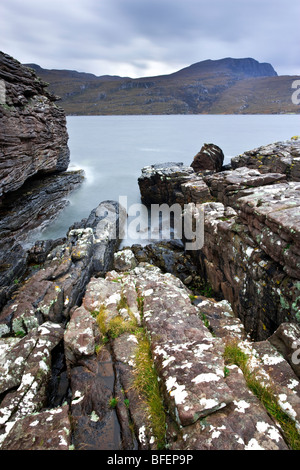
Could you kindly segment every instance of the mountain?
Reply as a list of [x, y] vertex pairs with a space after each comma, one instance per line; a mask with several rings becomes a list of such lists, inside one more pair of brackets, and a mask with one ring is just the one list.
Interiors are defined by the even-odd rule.
[[300, 113], [300, 108], [291, 102], [293, 81], [300, 78], [296, 76], [278, 76], [271, 64], [259, 62], [251, 58], [226, 58], [218, 60], [207, 60], [193, 64], [174, 73], [167, 75], [131, 79], [133, 78], [105, 75], [99, 77], [93, 74], [67, 70], [46, 70], [35, 64], [25, 64], [35, 70], [38, 76], [49, 84], [49, 91], [61, 98], [60, 105], [68, 115], [116, 115], [139, 114], [261, 114]]

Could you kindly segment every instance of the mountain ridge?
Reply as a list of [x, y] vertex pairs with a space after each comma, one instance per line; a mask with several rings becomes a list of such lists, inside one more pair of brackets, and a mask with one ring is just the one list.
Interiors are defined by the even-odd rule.
[[61, 98], [60, 104], [68, 115], [116, 115], [139, 114], [269, 114], [300, 113], [299, 107], [295, 106], [291, 101], [292, 89], [292, 82], [300, 77], [294, 76], [279, 76], [270, 63], [261, 63], [251, 58], [243, 58], [237, 59], [229, 57], [216, 60], [209, 59], [190, 65], [170, 74], [138, 78], [122, 77], [111, 75], [96, 76], [94, 74], [69, 70], [45, 69], [36, 64], [24, 64], [28, 67], [33, 68], [41, 79], [49, 83], [49, 90]]

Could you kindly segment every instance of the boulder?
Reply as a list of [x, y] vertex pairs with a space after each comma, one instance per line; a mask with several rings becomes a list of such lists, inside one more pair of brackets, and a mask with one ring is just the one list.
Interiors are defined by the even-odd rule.
[[194, 158], [191, 166], [196, 173], [201, 172], [208, 170], [212, 171], [217, 172], [222, 170], [224, 160], [224, 156], [223, 152], [217, 145], [213, 144], [204, 144], [201, 149], [198, 153]]

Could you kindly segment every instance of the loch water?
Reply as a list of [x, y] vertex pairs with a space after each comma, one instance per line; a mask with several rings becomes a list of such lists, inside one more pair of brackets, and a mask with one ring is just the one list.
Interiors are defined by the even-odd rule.
[[[214, 143], [222, 149], [225, 156], [225, 163], [229, 163], [232, 157], [251, 149], [274, 142], [290, 139], [293, 135], [300, 135], [300, 115], [174, 115], [144, 116], [67, 116], [67, 123], [71, 159], [69, 170], [81, 169], [85, 170], [85, 180], [81, 186], [69, 196], [69, 204], [43, 232], [35, 235], [35, 239], [55, 239], [65, 235], [68, 229], [73, 223], [86, 217], [103, 200], [113, 200], [118, 201], [120, 197], [126, 197], [128, 206], [140, 202], [138, 179], [144, 166], [167, 162], [182, 162], [186, 165], [190, 165], [204, 143]], [[122, 245], [131, 244], [131, 240], [124, 240]]]

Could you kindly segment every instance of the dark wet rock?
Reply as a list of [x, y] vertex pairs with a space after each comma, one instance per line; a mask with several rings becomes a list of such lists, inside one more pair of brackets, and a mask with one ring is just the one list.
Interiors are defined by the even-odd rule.
[[110, 401], [113, 397], [114, 393], [114, 372], [112, 359], [107, 349], [103, 348], [98, 355], [81, 359], [77, 366], [72, 368], [70, 372], [72, 398], [71, 407], [71, 411], [74, 422], [74, 444], [76, 449], [81, 450], [122, 450], [122, 445], [120, 428], [115, 409], [110, 406]]
[[198, 153], [194, 158], [191, 166], [196, 173], [204, 171], [209, 170], [217, 172], [222, 170], [223, 163], [224, 159], [224, 155], [221, 148], [214, 144], [204, 144], [201, 149]]
[[67, 198], [68, 194], [81, 184], [84, 178], [82, 171], [58, 173], [44, 178], [35, 178], [27, 181], [23, 187], [17, 191], [8, 194], [2, 198], [2, 204], [0, 207], [0, 244], [1, 252], [11, 248], [16, 243], [24, 243], [36, 229], [41, 230], [47, 226], [68, 203]]
[[[197, 266], [192, 256], [184, 248], [184, 244], [178, 240], [172, 240], [153, 243], [145, 246], [137, 245], [133, 245], [129, 251], [133, 254], [136, 263], [145, 262], [156, 266], [166, 273], [170, 273], [174, 275], [191, 288], [195, 288], [201, 284], [201, 280], [197, 272]], [[117, 256], [122, 256], [123, 250], [115, 254]], [[117, 265], [115, 263], [115, 269], [119, 270]]]
[[5, 104], [0, 105], [1, 130], [0, 135], [0, 195], [19, 189], [28, 178], [38, 173], [47, 173], [66, 170], [70, 161], [65, 115], [63, 110], [55, 105], [56, 98], [46, 91], [47, 85], [38, 78], [33, 70], [27, 68], [11, 57], [1, 52], [0, 57], [0, 79], [5, 83]]
[[28, 253], [23, 249], [21, 245], [16, 245], [9, 250], [5, 252], [0, 255], [0, 309], [10, 300], [13, 293], [18, 288], [20, 280], [24, 275], [26, 271], [27, 267]]
[[70, 159], [68, 144], [68, 136], [64, 111], [55, 104], [56, 98], [47, 91], [47, 85], [38, 78], [33, 70], [27, 68], [8, 55], [0, 51], [0, 79], [3, 90], [4, 101], [0, 105], [0, 220], [0, 308], [11, 298], [26, 269], [27, 256], [25, 243], [33, 245], [31, 239], [35, 231], [44, 229], [68, 203], [67, 197], [83, 180], [83, 171], [67, 172]]

